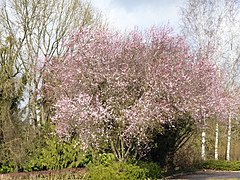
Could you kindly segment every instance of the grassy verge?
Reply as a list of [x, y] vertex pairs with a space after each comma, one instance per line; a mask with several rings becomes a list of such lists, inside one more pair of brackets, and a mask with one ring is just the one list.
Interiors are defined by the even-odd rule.
[[233, 161], [217, 160], [209, 160], [204, 162], [203, 161], [202, 168], [207, 169], [213, 170], [230, 171], [240, 171], [240, 161]]

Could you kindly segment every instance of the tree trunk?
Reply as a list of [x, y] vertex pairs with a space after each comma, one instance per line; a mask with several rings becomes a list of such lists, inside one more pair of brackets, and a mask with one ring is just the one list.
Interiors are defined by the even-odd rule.
[[202, 135], [202, 150], [201, 154], [202, 160], [204, 160], [205, 162], [206, 158], [206, 150], [205, 152], [206, 146], [206, 122], [205, 117], [204, 115], [203, 120]]
[[231, 113], [229, 114], [228, 127], [227, 142], [227, 150], [226, 157], [227, 161], [230, 161], [230, 155], [231, 141], [231, 128], [232, 130], [231, 124], [232, 126], [231, 121]]
[[202, 132], [202, 153], [201, 154], [202, 160], [206, 160], [206, 151], [205, 153], [206, 145], [206, 131], [205, 127], [203, 127]]
[[217, 121], [216, 126], [215, 139], [215, 160], [218, 160], [218, 149], [219, 135], [219, 126]]

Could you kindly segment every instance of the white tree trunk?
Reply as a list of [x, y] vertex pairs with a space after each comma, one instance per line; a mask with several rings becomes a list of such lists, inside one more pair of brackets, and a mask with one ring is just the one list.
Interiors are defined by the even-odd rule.
[[206, 158], [206, 125], [205, 116], [203, 116], [203, 120], [202, 135], [202, 151], [201, 156], [203, 161], [204, 160], [205, 162]]
[[218, 160], [218, 149], [219, 135], [219, 126], [217, 121], [216, 126], [215, 139], [215, 160]]
[[201, 156], [203, 161], [204, 160], [205, 162], [206, 158], [206, 151], [205, 153], [206, 145], [206, 131], [205, 126], [202, 130], [202, 151]]
[[232, 127], [231, 120], [231, 113], [229, 114], [228, 127], [227, 142], [227, 150], [226, 157], [227, 161], [230, 161], [230, 156], [231, 142], [231, 131]]

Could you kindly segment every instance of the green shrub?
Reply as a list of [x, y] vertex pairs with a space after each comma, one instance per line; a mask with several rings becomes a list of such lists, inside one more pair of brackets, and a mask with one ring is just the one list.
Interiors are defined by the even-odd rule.
[[146, 179], [148, 178], [153, 179], [157, 179], [161, 177], [161, 171], [158, 165], [154, 163], [144, 163], [142, 162], [138, 165], [126, 163], [119, 162], [115, 162], [106, 166], [107, 165], [102, 165], [92, 166], [89, 168], [89, 172], [87, 178], [89, 180], [113, 180], [111, 179], [118, 180], [131, 180]]
[[119, 163], [112, 163], [111, 165], [107, 166], [102, 165], [94, 166], [90, 167], [89, 170], [89, 175], [88, 173], [87, 179], [92, 180], [113, 180], [111, 179], [118, 180], [125, 180], [146, 179], [145, 171], [138, 166], [130, 164], [117, 162]]
[[138, 164], [143, 170], [144, 168], [144, 171], [147, 177], [153, 179], [158, 179], [162, 177], [161, 169], [159, 165], [155, 163], [151, 162], [150, 163], [148, 162], [139, 162]]
[[0, 173], [7, 173], [14, 172], [15, 168], [15, 165], [10, 163], [4, 163], [0, 164]]
[[26, 161], [24, 167], [23, 165], [23, 170], [27, 172], [29, 171], [40, 170], [53, 170], [67, 168], [82, 167], [86, 164], [91, 160], [90, 155], [88, 155], [80, 150], [80, 148], [77, 142], [73, 140], [71, 141], [64, 141], [60, 142], [57, 138], [51, 138], [46, 139], [46, 144], [41, 148], [39, 150], [36, 155], [30, 155], [29, 159]]
[[101, 153], [103, 154], [99, 154], [99, 156], [97, 160], [97, 164], [100, 164], [106, 166], [110, 165], [115, 161], [115, 157], [113, 153]]
[[234, 171], [239, 171], [240, 169], [240, 161], [232, 161], [216, 160], [210, 160], [203, 162], [203, 163], [202, 167], [206, 169], [217, 170]]

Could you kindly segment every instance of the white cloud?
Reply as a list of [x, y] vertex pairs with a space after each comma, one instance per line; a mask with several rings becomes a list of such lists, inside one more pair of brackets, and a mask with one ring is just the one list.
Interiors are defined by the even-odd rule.
[[166, 24], [169, 22], [171, 26], [177, 26], [177, 21], [179, 20], [178, 15], [178, 8], [181, 4], [181, 0], [170, 0], [172, 1], [164, 0], [91, 0], [92, 4], [98, 9], [103, 12], [107, 19], [111, 27], [119, 29], [123, 31], [126, 29], [131, 29], [137, 25], [140, 29], [144, 29], [150, 27], [154, 25], [161, 25]]

